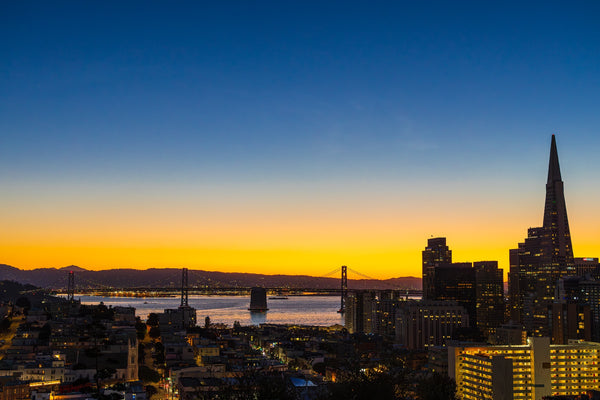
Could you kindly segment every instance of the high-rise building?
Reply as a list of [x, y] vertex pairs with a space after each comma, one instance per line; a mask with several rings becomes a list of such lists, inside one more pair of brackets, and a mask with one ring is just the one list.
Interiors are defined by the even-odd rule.
[[376, 298], [376, 291], [361, 291], [351, 292], [346, 299], [345, 324], [346, 329], [351, 333], [373, 333], [373, 317]]
[[346, 300], [345, 326], [351, 334], [360, 332], [374, 334], [391, 337], [395, 336], [395, 311], [401, 301], [401, 292], [392, 290], [364, 290], [360, 291], [354, 291], [349, 294]]
[[549, 236], [551, 243], [551, 273], [558, 275], [564, 275], [573, 271], [574, 259], [564, 194], [564, 185], [561, 176], [555, 136], [552, 135], [550, 158], [549, 163], [548, 178], [546, 186], [546, 195], [543, 224], [543, 227], [548, 230]]
[[452, 263], [452, 253], [446, 244], [446, 237], [429, 238], [427, 246], [422, 253], [422, 275], [423, 297], [424, 300], [434, 299], [435, 267], [441, 264], [448, 264]]
[[470, 262], [462, 262], [460, 263], [442, 264], [434, 266], [434, 289], [431, 300], [444, 301], [455, 301], [460, 305], [464, 307], [469, 315], [470, 327], [477, 327], [476, 308], [476, 272]]
[[504, 298], [503, 275], [503, 270], [498, 268], [498, 261], [481, 261], [472, 263], [475, 271], [475, 287], [476, 309], [476, 325], [486, 338], [495, 333], [496, 328], [500, 327], [504, 321]]
[[[493, 333], [493, 329], [501, 325], [504, 321], [504, 309], [503, 270], [499, 269], [497, 261], [481, 261], [474, 264], [467, 262], [452, 263], [452, 253], [446, 244], [446, 237], [429, 239], [426, 249], [422, 252], [423, 266], [423, 300], [454, 301], [461, 305], [468, 311], [470, 326], [479, 328], [486, 337]], [[478, 318], [482, 319], [481, 324]]]
[[571, 276], [562, 278], [558, 280], [556, 289], [555, 302], [553, 305], [552, 314], [553, 323], [556, 322], [553, 326], [553, 341], [556, 343], [566, 342], [570, 339], [582, 339], [600, 342], [600, 280], [596, 280], [587, 274], [587, 276]]
[[448, 346], [448, 375], [456, 380], [458, 397], [463, 399], [526, 400], [537, 400], [549, 396], [578, 396], [592, 390], [598, 390], [600, 371], [599, 359], [600, 355], [600, 343], [580, 341], [571, 341], [567, 344], [550, 344], [549, 338], [528, 338], [526, 345], [491, 346]]
[[589, 275], [596, 279], [600, 279], [600, 263], [598, 258], [587, 257], [585, 258], [575, 258], [574, 260], [576, 275], [580, 276], [584, 276]]
[[523, 243], [519, 243], [518, 248], [510, 251], [509, 293], [511, 312], [511, 319], [523, 323], [530, 334], [537, 336], [549, 336], [550, 332], [549, 307], [553, 302], [556, 282], [560, 277], [574, 272], [574, 260], [564, 194], [564, 187], [561, 176], [555, 136], [552, 135], [543, 223], [543, 227], [528, 229], [528, 236]]
[[396, 311], [396, 322], [395, 326], [396, 332], [396, 342], [412, 350], [428, 348], [434, 346], [441, 346], [451, 339], [455, 330], [459, 328], [464, 328], [469, 326], [468, 319], [469, 317], [464, 307], [453, 301], [433, 301], [426, 300], [422, 301], [408, 301], [401, 304]]

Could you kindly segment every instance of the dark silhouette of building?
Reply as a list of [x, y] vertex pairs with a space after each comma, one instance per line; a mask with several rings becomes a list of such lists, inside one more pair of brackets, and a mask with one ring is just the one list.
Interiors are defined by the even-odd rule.
[[267, 298], [265, 289], [260, 287], [255, 287], [251, 289], [251, 298], [249, 310], [255, 312], [264, 312], [268, 310], [267, 305]]
[[565, 343], [570, 339], [582, 339], [587, 340], [600, 341], [600, 281], [593, 279], [589, 275], [585, 277], [577, 276], [571, 276], [560, 278], [557, 283], [556, 288], [555, 301], [552, 306], [551, 310], [552, 322], [552, 337], [554, 343]]
[[574, 258], [574, 260], [576, 275], [580, 276], [584, 276], [589, 275], [596, 279], [600, 279], [600, 263], [598, 258], [585, 257], [587, 258]]
[[431, 347], [445, 345], [447, 341], [451, 339], [456, 329], [469, 327], [469, 317], [464, 307], [453, 301], [433, 301], [429, 300], [417, 301], [410, 300], [400, 304], [396, 312], [396, 321], [395, 325], [396, 333], [396, 343], [397, 343], [411, 350], [419, 350]]
[[455, 301], [466, 309], [469, 315], [469, 322], [475, 327], [476, 319], [475, 278], [475, 271], [470, 263], [452, 263], [452, 252], [447, 245], [445, 237], [429, 238], [427, 246], [422, 253], [423, 274], [422, 278], [423, 286], [423, 300], [450, 301]]
[[373, 317], [376, 304], [376, 291], [371, 291], [363, 290], [350, 293], [346, 299], [345, 326], [350, 333], [374, 333], [373, 328]]
[[442, 264], [448, 264], [452, 263], [452, 253], [446, 244], [446, 237], [429, 238], [427, 246], [422, 253], [422, 276], [423, 298], [424, 300], [435, 299], [435, 267]]
[[559, 278], [574, 272], [574, 260], [564, 194], [564, 187], [561, 176], [555, 136], [552, 135], [543, 223], [543, 227], [529, 228], [527, 237], [524, 242], [519, 244], [517, 249], [510, 250], [510, 264], [509, 283], [510, 313], [512, 319], [523, 324], [531, 335], [538, 336], [550, 336], [549, 306], [553, 303], [556, 283]]
[[476, 298], [476, 275], [475, 270], [470, 262], [461, 262], [459, 263], [441, 264], [434, 267], [434, 289], [431, 300], [446, 301], [454, 301], [465, 308], [469, 316], [470, 327], [477, 327]]
[[400, 303], [404, 302], [401, 291], [391, 290], [362, 290], [351, 292], [347, 298], [345, 318], [345, 326], [351, 334], [359, 332], [365, 333], [376, 334], [392, 338], [395, 334], [395, 312]]
[[498, 268], [498, 261], [481, 261], [472, 263], [475, 271], [476, 322], [477, 326], [486, 338], [495, 333], [496, 328], [500, 327], [504, 321], [504, 311], [505, 307], [504, 298], [503, 275], [503, 270]]

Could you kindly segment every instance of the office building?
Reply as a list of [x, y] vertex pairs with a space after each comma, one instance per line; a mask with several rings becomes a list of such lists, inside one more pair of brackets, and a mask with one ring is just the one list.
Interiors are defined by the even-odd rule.
[[557, 344], [562, 344], [566, 343], [571, 339], [579, 339], [591, 341], [592, 337], [592, 326], [590, 306], [582, 302], [568, 301], [555, 301], [550, 307], [550, 316], [552, 323], [552, 343]]
[[504, 322], [504, 312], [505, 306], [504, 301], [503, 270], [498, 268], [498, 261], [481, 261], [472, 263], [475, 271], [475, 288], [476, 310], [476, 325], [486, 338], [494, 334], [496, 329]]
[[[553, 338], [562, 342], [571, 339], [583, 339], [596, 341], [600, 342], [600, 281], [592, 278], [587, 273], [586, 276], [574, 276], [564, 277], [558, 280], [556, 288], [555, 301], [554, 307], [557, 308], [552, 315], [553, 323], [558, 317], [560, 326], [553, 326]], [[559, 309], [557, 304], [562, 304], [559, 315]]]
[[579, 276], [586, 276], [588, 275], [596, 279], [600, 279], [600, 263], [598, 258], [587, 257], [585, 258], [579, 258], [577, 256], [574, 260], [576, 275]]
[[446, 237], [429, 238], [427, 246], [422, 253], [422, 274], [423, 296], [423, 300], [431, 300], [435, 299], [435, 291], [434, 287], [435, 277], [435, 267], [439, 265], [452, 263], [452, 253], [446, 244]]
[[522, 345], [526, 344], [527, 333], [522, 325], [510, 322], [502, 325], [500, 327], [496, 328], [495, 332], [490, 338], [490, 343], [498, 345]]
[[472, 328], [476, 326], [476, 319], [477, 315], [476, 310], [476, 272], [471, 263], [467, 262], [459, 263], [441, 264], [434, 267], [434, 292], [431, 300], [442, 301], [455, 301], [464, 307], [469, 315], [469, 320]]
[[373, 318], [376, 296], [376, 291], [357, 291], [349, 293], [346, 299], [346, 310], [344, 316], [346, 329], [351, 333], [373, 333]]
[[499, 269], [497, 261], [480, 261], [473, 264], [469, 262], [452, 263], [452, 253], [446, 244], [446, 238], [434, 238], [429, 240], [426, 249], [422, 252], [424, 289], [423, 294], [423, 300], [448, 301], [454, 301], [461, 305], [467, 310], [471, 327], [478, 327], [486, 337], [493, 333], [494, 329], [504, 322], [504, 303], [503, 270]]
[[543, 223], [542, 227], [528, 229], [528, 236], [523, 243], [519, 243], [518, 248], [510, 251], [509, 293], [511, 312], [511, 319], [523, 323], [530, 334], [537, 336], [550, 336], [549, 306], [553, 303], [556, 282], [560, 277], [574, 273], [574, 260], [564, 194], [564, 187], [561, 176], [555, 136], [552, 135]]
[[345, 326], [350, 333], [368, 333], [391, 337], [395, 337], [395, 313], [399, 304], [405, 301], [401, 297], [401, 292], [393, 290], [374, 290], [368, 291], [364, 290], [360, 291], [351, 292], [346, 299]]
[[425, 349], [432, 346], [441, 346], [451, 339], [455, 330], [459, 328], [464, 328], [469, 326], [469, 317], [464, 307], [453, 301], [435, 301], [427, 300], [425, 301], [408, 301], [401, 304], [396, 311], [395, 315], [396, 343], [404, 346], [409, 349], [414, 350]]

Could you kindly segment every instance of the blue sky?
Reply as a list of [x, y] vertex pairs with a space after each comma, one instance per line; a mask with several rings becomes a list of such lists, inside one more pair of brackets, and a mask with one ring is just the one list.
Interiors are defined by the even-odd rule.
[[225, 197], [271, 197], [284, 186], [291, 199], [299, 193], [328, 199], [331, 186], [341, 196], [361, 198], [366, 186], [375, 197], [390, 190], [400, 197], [407, 191], [418, 191], [425, 198], [462, 191], [467, 199], [487, 192], [488, 200], [506, 198], [515, 206], [514, 190], [540, 204], [532, 226], [541, 216], [550, 135], [556, 132], [568, 196], [596, 196], [600, 91], [600, 6], [594, 2], [398, 2], [62, 2], [4, 2], [0, 15], [0, 182], [14, 200], [24, 196], [63, 199], [71, 196], [89, 202], [90, 193], [125, 193], [139, 191], [174, 193], [203, 183]]

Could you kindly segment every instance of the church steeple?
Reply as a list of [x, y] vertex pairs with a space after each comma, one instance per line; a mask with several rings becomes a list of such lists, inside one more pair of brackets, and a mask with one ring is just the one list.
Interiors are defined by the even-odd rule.
[[548, 230], [549, 236], [552, 242], [552, 263], [565, 266], [573, 263], [573, 254], [564, 193], [564, 185], [561, 176], [556, 141], [556, 137], [552, 135], [549, 164], [548, 179], [546, 186], [546, 197], [544, 214], [543, 227]]

